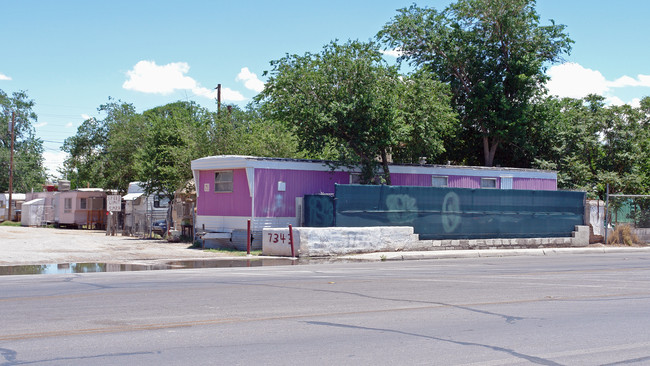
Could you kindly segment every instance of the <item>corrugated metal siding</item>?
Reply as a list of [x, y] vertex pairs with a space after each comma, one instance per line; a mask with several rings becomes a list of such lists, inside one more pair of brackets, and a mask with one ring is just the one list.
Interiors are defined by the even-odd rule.
[[[295, 201], [296, 197], [301, 197], [307, 194], [334, 193], [334, 184], [349, 184], [349, 173], [344, 172], [311, 171], [268, 169], [255, 169], [255, 217], [293, 217], [296, 215], [295, 210]], [[284, 192], [278, 190], [278, 182], [284, 182], [286, 189]]]
[[557, 190], [557, 184], [556, 180], [548, 179], [524, 178], [518, 178], [514, 177], [513, 180], [513, 189], [541, 190]]
[[[245, 169], [233, 169], [233, 191], [229, 193], [218, 193], [214, 191], [215, 175], [216, 170], [199, 171], [199, 183], [196, 190], [200, 190], [200, 198], [197, 203], [197, 214], [201, 215], [218, 216], [251, 216], [251, 205], [252, 201], [250, 196], [247, 178]], [[209, 184], [208, 191], [204, 191], [204, 184]]]
[[[455, 188], [481, 188], [481, 177], [473, 176], [449, 176], [448, 181], [448, 186]], [[496, 182], [497, 188], [501, 187], [500, 186], [500, 179], [497, 177], [483, 177], [486, 178], [496, 178]]]
[[391, 185], [414, 186], [423, 186], [427, 187], [431, 186], [432, 182], [432, 174], [410, 174], [392, 173], [391, 176]]
[[[421, 186], [428, 187], [432, 186], [432, 174], [396, 174], [391, 174], [392, 185], [413, 186]], [[481, 178], [492, 178], [496, 179], [496, 188], [501, 188], [501, 178], [494, 176], [484, 176], [486, 177], [474, 176], [450, 175], [448, 176], [448, 187], [459, 188], [480, 188]], [[446, 176], [444, 175], [435, 175], [438, 176]]]

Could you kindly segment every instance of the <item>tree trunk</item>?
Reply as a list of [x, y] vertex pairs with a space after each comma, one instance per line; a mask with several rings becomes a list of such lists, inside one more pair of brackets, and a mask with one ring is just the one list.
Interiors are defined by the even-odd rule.
[[494, 158], [496, 153], [497, 148], [500, 142], [498, 138], [494, 138], [490, 145], [490, 140], [488, 136], [483, 136], [484, 163], [484, 166], [493, 166], [494, 162]]
[[387, 158], [386, 148], [381, 150], [382, 165], [384, 173], [385, 180], [387, 185], [391, 185], [391, 181], [389, 168]]

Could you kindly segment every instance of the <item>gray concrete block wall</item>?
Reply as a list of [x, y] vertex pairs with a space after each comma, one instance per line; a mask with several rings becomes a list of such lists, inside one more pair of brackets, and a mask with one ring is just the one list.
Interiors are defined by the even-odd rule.
[[[557, 247], [583, 247], [589, 245], [589, 226], [576, 226], [576, 230], [571, 237], [545, 238], [484, 239], [430, 240], [419, 240], [418, 235], [414, 234], [412, 227], [383, 227], [349, 228], [336, 227], [328, 228], [310, 228], [300, 227], [294, 228], [296, 255], [306, 257], [318, 257], [335, 256], [359, 253], [409, 251], [459, 250], [494, 249], [513, 249]], [[289, 255], [286, 246], [281, 246], [273, 248], [263, 245], [263, 255]], [[272, 228], [267, 230], [288, 234], [288, 229], [284, 228], [276, 229]]]

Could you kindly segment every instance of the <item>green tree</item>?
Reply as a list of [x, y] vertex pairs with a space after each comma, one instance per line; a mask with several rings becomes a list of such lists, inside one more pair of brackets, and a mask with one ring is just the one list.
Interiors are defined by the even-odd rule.
[[210, 131], [216, 115], [192, 102], [179, 101], [145, 111], [143, 115], [147, 125], [145, 138], [137, 157], [140, 162], [140, 179], [143, 183], [143, 187], [147, 193], [158, 193], [166, 195], [172, 198], [175, 191], [180, 188], [184, 188], [192, 176], [190, 161], [211, 154], [212, 143], [217, 136]]
[[0, 177], [0, 192], [8, 191], [9, 185], [9, 174], [11, 147], [11, 136], [8, 127], [11, 123], [12, 113], [15, 113], [14, 142], [14, 166], [12, 187], [14, 192], [29, 192], [32, 188], [40, 191], [47, 178], [43, 164], [43, 159], [42, 155], [44, 150], [42, 140], [35, 137], [33, 124], [37, 122], [37, 116], [32, 109], [35, 101], [29, 99], [25, 91], [15, 92], [9, 97], [4, 91], [0, 90], [0, 141], [0, 163], [3, 173]]
[[267, 157], [290, 158], [303, 158], [307, 157], [318, 158], [323, 158], [319, 156], [309, 156], [304, 152], [299, 152], [297, 139], [290, 129], [284, 124], [276, 120], [264, 118], [257, 103], [250, 103], [245, 110], [241, 110], [233, 105], [232, 110], [232, 116], [227, 116], [229, 123], [233, 128], [233, 137], [231, 145], [215, 153], [221, 153]]
[[61, 149], [69, 154], [68, 158], [64, 161], [64, 168], [61, 173], [71, 180], [73, 188], [90, 186], [111, 189], [116, 189], [123, 193], [128, 189], [128, 183], [137, 180], [140, 169], [139, 162], [136, 158], [136, 153], [141, 147], [142, 141], [146, 132], [146, 127], [141, 115], [137, 114], [134, 105], [109, 98], [109, 101], [98, 108], [99, 114], [106, 114], [102, 120], [91, 118], [85, 121], [78, 127], [76, 135], [70, 137], [65, 140]]
[[[389, 154], [401, 155], [406, 159], [411, 159], [414, 154], [434, 155], [442, 149], [437, 132], [444, 131], [453, 117], [449, 109], [445, 109], [448, 99], [445, 88], [437, 83], [423, 80], [414, 75], [403, 78], [396, 67], [388, 65], [383, 59], [377, 44], [349, 41], [343, 45], [333, 42], [325, 46], [319, 54], [307, 53], [303, 55], [287, 55], [282, 59], [271, 62], [270, 76], [264, 90], [257, 98], [266, 114], [273, 120], [285, 122], [296, 136], [299, 150], [315, 155], [332, 154], [344, 165], [361, 167], [362, 182], [371, 182], [375, 177], [380, 160], [386, 182], [390, 185]], [[425, 141], [433, 142], [427, 147], [414, 148], [411, 143]]]
[[532, 120], [528, 117], [533, 100], [543, 92], [547, 77], [544, 73], [547, 65], [558, 60], [562, 54], [569, 51], [572, 42], [564, 32], [564, 26], [553, 24], [541, 27], [534, 0], [460, 0], [441, 11], [430, 8], [420, 8], [415, 5], [399, 10], [398, 15], [379, 32], [378, 36], [390, 47], [398, 48], [404, 54], [400, 59], [405, 60], [432, 73], [437, 79], [448, 84], [453, 94], [452, 103], [459, 115], [465, 131], [471, 132], [474, 136], [466, 135], [465, 142], [482, 141], [483, 164], [490, 166], [496, 162], [496, 152], [504, 145], [520, 139], [528, 133]]
[[558, 187], [566, 189], [579, 189], [587, 191], [591, 197], [605, 198], [606, 185], [610, 184], [611, 191], [638, 194], [647, 193], [650, 188], [649, 176], [647, 171], [649, 138], [647, 116], [642, 108], [633, 108], [629, 105], [605, 107], [603, 96], [591, 95], [583, 99], [568, 99], [559, 100], [549, 98], [548, 103], [553, 109], [555, 125], [551, 126], [548, 140], [550, 148], [542, 151], [536, 161], [537, 167], [558, 170]]

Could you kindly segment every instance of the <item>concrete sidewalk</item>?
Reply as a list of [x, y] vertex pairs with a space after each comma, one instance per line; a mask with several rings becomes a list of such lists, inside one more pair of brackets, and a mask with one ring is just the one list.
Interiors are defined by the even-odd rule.
[[646, 253], [650, 254], [650, 247], [624, 247], [602, 246], [600, 247], [566, 248], [515, 249], [464, 250], [424, 251], [400, 252], [379, 252], [340, 256], [337, 259], [372, 261], [386, 261], [436, 259], [469, 258], [504, 257], [511, 256], [551, 256], [556, 255], [589, 254], [624, 253]]

